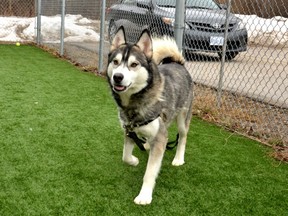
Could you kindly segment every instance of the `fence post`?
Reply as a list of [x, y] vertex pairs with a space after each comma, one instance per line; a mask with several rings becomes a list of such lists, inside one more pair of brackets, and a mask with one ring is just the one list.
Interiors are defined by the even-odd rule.
[[61, 17], [61, 28], [60, 43], [60, 56], [63, 56], [64, 54], [64, 44], [65, 28], [65, 0], [62, 0], [62, 4]]
[[177, 1], [176, 2], [175, 20], [174, 26], [175, 38], [175, 40], [176, 42], [180, 51], [182, 52], [183, 36], [184, 32], [185, 20], [185, 8], [186, 0], [179, 0]]
[[37, 45], [40, 45], [41, 43], [41, 0], [37, 0], [37, 27], [36, 25], [37, 31], [37, 35], [36, 39]]
[[222, 49], [221, 64], [219, 78], [217, 94], [217, 105], [219, 109], [221, 106], [222, 89], [223, 85], [224, 68], [225, 62], [225, 58], [227, 42], [227, 38], [229, 22], [229, 17], [231, 6], [231, 0], [228, 0], [227, 3], [226, 16], [225, 25], [224, 42]]
[[105, 16], [106, 0], [102, 0], [101, 10], [101, 14], [100, 23], [101, 24], [100, 29], [100, 33], [99, 50], [98, 67], [99, 74], [100, 72], [101, 74], [103, 70], [103, 66], [104, 44], [105, 28]]

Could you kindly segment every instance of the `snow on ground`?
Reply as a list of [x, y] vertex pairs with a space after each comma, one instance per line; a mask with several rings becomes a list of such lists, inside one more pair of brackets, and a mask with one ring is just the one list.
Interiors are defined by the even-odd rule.
[[[0, 30], [0, 41], [35, 41], [36, 35], [36, 27], [37, 25], [36, 18], [10, 17], [0, 17], [0, 21], [1, 25]], [[100, 36], [96, 31], [95, 25], [95, 21], [85, 18], [80, 15], [66, 15], [65, 20], [65, 42], [92, 42], [99, 41]], [[60, 41], [61, 19], [61, 15], [55, 16], [41, 16], [41, 36], [43, 41], [48, 42], [56, 43]]]
[[[268, 19], [261, 18], [255, 15], [235, 15], [243, 20], [243, 23], [246, 27], [248, 31], [249, 43], [270, 46], [272, 45], [277, 46], [288, 46], [288, 18], [281, 17], [279, 16]], [[0, 17], [0, 41], [35, 41], [36, 35], [36, 27], [37, 23], [35, 18], [7, 17]], [[99, 31], [96, 27], [96, 21], [88, 19], [79, 15], [66, 15], [65, 20], [65, 42], [95, 42], [99, 41]], [[41, 19], [42, 24], [41, 28], [42, 38], [43, 42], [59, 42], [60, 38], [61, 19], [60, 14], [56, 16], [42, 16]]]
[[235, 15], [238, 17], [242, 20], [248, 31], [249, 43], [270, 46], [272, 45], [282, 47], [288, 47], [288, 18], [285, 18], [280, 16], [276, 16], [270, 19], [261, 18], [255, 15]]

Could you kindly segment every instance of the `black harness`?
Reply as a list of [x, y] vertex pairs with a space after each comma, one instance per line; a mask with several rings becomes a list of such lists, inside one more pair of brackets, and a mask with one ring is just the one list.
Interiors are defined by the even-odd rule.
[[[124, 127], [126, 135], [134, 141], [141, 151], [146, 151], [143, 144], [147, 142], [146, 141], [145, 139], [140, 139], [134, 131], [134, 128], [143, 126], [147, 125], [159, 117], [161, 115], [157, 115], [157, 117], [141, 123], [132, 124], [124, 125]], [[168, 150], [172, 150], [174, 147], [178, 145], [179, 133], [177, 133], [176, 139], [175, 141], [171, 141], [167, 143], [166, 148]]]

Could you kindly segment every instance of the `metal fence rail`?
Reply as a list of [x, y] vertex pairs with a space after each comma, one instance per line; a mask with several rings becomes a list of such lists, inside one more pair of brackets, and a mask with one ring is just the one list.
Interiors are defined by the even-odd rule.
[[[151, 6], [145, 0], [127, 0], [120, 11], [110, 6], [119, 1], [115, 0], [98, 1], [90, 0], [43, 0], [23, 1], [17, 6], [18, 0], [3, 0], [0, 10], [0, 19], [3, 23], [0, 32], [0, 41], [6, 42], [9, 35], [17, 30], [20, 41], [33, 41], [56, 50], [73, 61], [88, 67], [98, 67], [102, 72], [105, 68], [107, 52], [109, 48], [109, 40], [119, 23], [116, 18], [124, 20], [131, 25], [127, 25], [126, 29], [130, 34], [129, 40], [135, 41], [143, 28], [150, 28], [152, 34], [168, 34], [173, 37], [177, 37], [177, 41], [182, 41], [183, 52], [187, 59], [185, 66], [190, 72], [196, 84], [195, 92], [194, 113], [210, 121], [216, 122], [229, 128], [261, 139], [271, 144], [277, 144], [288, 145], [288, 10], [288, 4], [281, 0], [259, 0], [255, 1], [225, 0], [219, 0], [223, 9], [216, 13], [211, 1], [189, 0], [185, 1], [181, 0], [176, 1], [170, 0], [152, 1], [162, 5], [162, 17], [158, 20], [153, 14], [155, 5]], [[4, 18], [13, 16], [24, 17], [35, 17], [35, 33], [33, 37], [25, 35], [27, 25], [21, 25], [14, 21], [15, 28], [8, 28], [11, 23], [4, 22]], [[243, 41], [239, 35], [244, 27], [248, 33], [248, 41], [246, 50], [235, 51], [235, 47], [240, 46]], [[230, 10], [234, 14], [233, 19], [240, 18], [242, 22], [231, 22]], [[171, 16], [175, 10], [173, 2], [177, 3], [177, 16]], [[181, 9], [181, 4], [187, 7]], [[196, 37], [197, 32], [203, 32]], [[193, 4], [199, 8], [192, 8]], [[211, 38], [208, 42], [205, 37]], [[212, 7], [208, 9], [202, 9], [206, 7]], [[134, 27], [131, 23], [137, 23]], [[180, 39], [177, 35], [180, 31]]]

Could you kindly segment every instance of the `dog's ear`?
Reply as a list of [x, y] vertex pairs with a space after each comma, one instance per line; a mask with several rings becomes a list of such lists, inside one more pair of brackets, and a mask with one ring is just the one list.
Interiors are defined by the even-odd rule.
[[153, 52], [152, 41], [150, 33], [146, 28], [141, 34], [141, 36], [139, 38], [138, 42], [136, 44], [146, 56], [147, 57], [150, 59], [152, 58]]
[[116, 49], [121, 45], [126, 43], [125, 31], [124, 30], [123, 26], [121, 26], [117, 31], [113, 39], [111, 44], [110, 51], [112, 51]]

